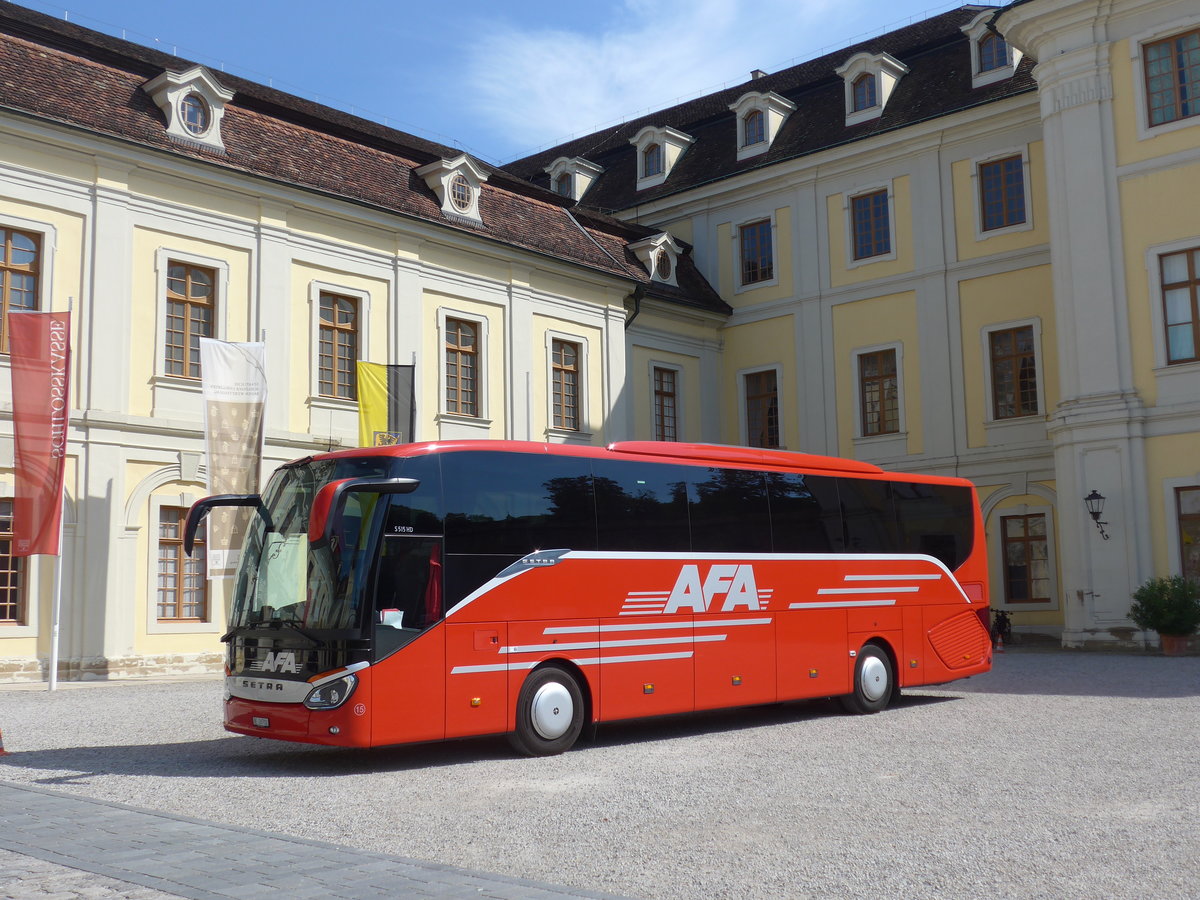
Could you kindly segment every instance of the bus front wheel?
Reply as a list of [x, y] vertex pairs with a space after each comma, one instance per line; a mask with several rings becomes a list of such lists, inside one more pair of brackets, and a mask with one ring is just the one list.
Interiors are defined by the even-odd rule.
[[874, 644], [867, 644], [858, 653], [854, 674], [854, 692], [840, 698], [843, 707], [849, 712], [857, 714], [866, 714], [881, 711], [889, 704], [894, 686], [894, 672], [889, 656], [882, 648]]
[[542, 756], [559, 754], [570, 748], [583, 731], [585, 707], [581, 690], [577, 681], [571, 674], [558, 666], [548, 665], [533, 671], [525, 681], [519, 694], [516, 712], [516, 730], [509, 735], [511, 744], [520, 753], [531, 756]]

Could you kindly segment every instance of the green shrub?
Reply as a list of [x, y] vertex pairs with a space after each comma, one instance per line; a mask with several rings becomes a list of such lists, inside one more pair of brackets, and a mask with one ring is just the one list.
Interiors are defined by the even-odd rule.
[[1168, 635], [1190, 635], [1200, 627], [1200, 585], [1180, 575], [1153, 578], [1141, 585], [1133, 594], [1134, 601], [1129, 614], [1130, 619], [1142, 630], [1151, 630]]

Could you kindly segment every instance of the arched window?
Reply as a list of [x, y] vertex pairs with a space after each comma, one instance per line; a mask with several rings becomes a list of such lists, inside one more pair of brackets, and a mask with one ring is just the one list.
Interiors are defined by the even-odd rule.
[[182, 99], [180, 105], [182, 122], [185, 129], [190, 133], [197, 136], [202, 136], [208, 131], [211, 123], [211, 118], [208, 106], [202, 97], [195, 93], [190, 93]]
[[998, 35], [988, 34], [979, 41], [978, 50], [980, 72], [992, 71], [1009, 65], [1009, 53], [1006, 41]]
[[877, 105], [877, 97], [876, 76], [871, 73], [864, 73], [853, 82], [852, 91], [852, 112], [869, 109]]
[[662, 146], [657, 143], [648, 144], [642, 154], [643, 164], [643, 168], [642, 177], [651, 177], [662, 173], [664, 163]]
[[762, 111], [756, 109], [747, 113], [743, 121], [743, 146], [748, 146], [760, 143], [766, 140], [765, 127], [765, 117]]
[[554, 181], [553, 190], [560, 195], [569, 197], [572, 196], [572, 174], [569, 172], [562, 172]]

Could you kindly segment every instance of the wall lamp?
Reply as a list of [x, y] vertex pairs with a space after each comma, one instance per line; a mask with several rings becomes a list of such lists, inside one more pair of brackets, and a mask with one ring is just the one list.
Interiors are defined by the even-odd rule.
[[1106, 498], [1094, 489], [1084, 498], [1085, 506], [1100, 532], [1104, 540], [1109, 541], [1110, 537], [1105, 531], [1104, 526], [1110, 524], [1100, 519], [1104, 506]]

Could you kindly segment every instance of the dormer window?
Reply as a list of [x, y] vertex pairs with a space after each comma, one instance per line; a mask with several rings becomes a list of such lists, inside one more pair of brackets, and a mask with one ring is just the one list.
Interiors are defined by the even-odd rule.
[[650, 274], [652, 281], [677, 286], [676, 276], [677, 262], [682, 250], [669, 233], [663, 232], [649, 238], [630, 244], [629, 249], [634, 252]]
[[550, 177], [551, 189], [558, 194], [576, 201], [580, 200], [593, 183], [603, 172], [603, 168], [580, 157], [570, 158], [560, 157], [544, 170]]
[[453, 206], [460, 212], [465, 212], [470, 209], [473, 198], [473, 192], [470, 184], [462, 173], [456, 173], [452, 178], [450, 184], [450, 195]]
[[863, 52], [855, 55], [835, 71], [843, 80], [847, 126], [859, 124], [881, 116], [899, 79], [910, 70], [903, 63], [886, 53], [870, 54]]
[[741, 160], [764, 153], [770, 148], [787, 118], [796, 108], [792, 102], [773, 92], [752, 91], [745, 94], [729, 107], [735, 114], [737, 122], [737, 160]]
[[630, 141], [637, 149], [638, 167], [637, 190], [662, 184], [685, 151], [695, 141], [692, 137], [670, 127], [645, 126]]
[[663, 149], [661, 145], [656, 143], [650, 143], [642, 152], [642, 177], [647, 178], [661, 174], [663, 171]]
[[1012, 46], [1000, 35], [987, 26], [995, 14], [995, 10], [989, 9], [982, 12], [961, 29], [968, 37], [970, 44], [972, 83], [973, 89], [1011, 78], [1022, 57], [1021, 52]]
[[1009, 57], [1007, 41], [995, 34], [987, 34], [979, 43], [979, 69], [980, 73], [992, 71], [1009, 65]]
[[475, 224], [482, 224], [479, 205], [482, 184], [487, 180], [487, 172], [464, 153], [450, 160], [439, 160], [416, 169], [415, 174], [424, 180], [437, 197], [444, 215], [450, 218]]
[[852, 87], [852, 113], [870, 109], [877, 105], [877, 97], [876, 76], [871, 73], [864, 73], [855, 80]]
[[743, 120], [743, 146], [752, 146], [766, 140], [765, 116], [761, 110], [755, 109], [747, 113]]
[[162, 111], [166, 120], [168, 137], [181, 142], [223, 151], [224, 147], [219, 130], [225, 107], [234, 97], [234, 93], [226, 89], [202, 66], [195, 66], [183, 72], [166, 71], [145, 84], [143, 88]]
[[194, 136], [203, 136], [208, 130], [211, 124], [211, 117], [207, 105], [201, 96], [195, 93], [189, 93], [181, 102], [182, 121], [184, 128]]

